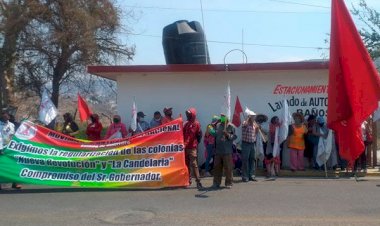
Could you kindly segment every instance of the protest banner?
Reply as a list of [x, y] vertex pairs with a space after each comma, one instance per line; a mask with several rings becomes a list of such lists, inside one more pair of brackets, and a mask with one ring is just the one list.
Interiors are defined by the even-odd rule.
[[182, 117], [169, 123], [152, 129], [133, 137], [125, 139], [94, 141], [86, 141], [73, 138], [27, 121], [22, 124], [0, 157], [0, 182], [15, 182], [25, 184], [103, 188], [125, 187], [130, 188], [153, 188], [189, 186], [188, 171], [185, 163], [182, 124]]

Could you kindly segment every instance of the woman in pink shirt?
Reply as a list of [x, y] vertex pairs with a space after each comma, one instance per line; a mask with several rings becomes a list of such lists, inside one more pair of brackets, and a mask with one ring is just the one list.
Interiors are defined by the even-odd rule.
[[106, 135], [104, 139], [115, 139], [126, 138], [128, 134], [125, 124], [121, 122], [121, 119], [119, 115], [114, 115], [113, 118], [113, 122], [108, 129]]

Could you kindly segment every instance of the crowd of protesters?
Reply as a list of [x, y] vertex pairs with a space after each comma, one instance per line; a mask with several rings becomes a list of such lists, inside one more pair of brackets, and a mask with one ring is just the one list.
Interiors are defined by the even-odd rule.
[[[191, 108], [186, 111], [186, 120], [183, 127], [186, 165], [189, 171], [189, 183], [191, 184], [194, 175], [197, 189], [202, 189], [200, 168], [204, 170], [203, 175], [207, 177], [214, 176], [212, 188], [220, 188], [223, 173], [225, 177], [225, 188], [231, 188], [233, 183], [233, 175], [234, 169], [241, 177], [243, 182], [255, 181], [256, 169], [262, 166], [267, 173], [267, 177], [277, 177], [283, 165], [284, 154], [283, 150], [285, 145], [289, 151], [290, 167], [291, 171], [305, 171], [304, 157], [308, 160], [308, 167], [317, 170], [324, 169], [324, 165], [319, 165], [317, 161], [318, 145], [321, 139], [326, 139], [332, 131], [327, 128], [324, 118], [311, 115], [305, 120], [303, 114], [297, 113], [292, 114], [293, 122], [288, 128], [288, 135], [287, 140], [279, 144], [279, 154], [274, 155], [273, 150], [276, 138], [276, 130], [282, 126], [278, 117], [274, 116], [269, 121], [267, 116], [262, 114], [257, 115], [251, 111], [246, 111], [246, 118], [242, 125], [241, 134], [241, 142], [237, 143], [236, 128], [224, 114], [213, 116], [211, 122], [207, 125], [203, 135], [201, 126], [196, 117], [196, 109]], [[97, 114], [91, 114], [85, 133], [88, 140], [96, 141], [96, 140], [124, 138], [138, 134], [172, 121], [173, 109], [165, 106], [162, 117], [160, 110], [155, 112], [153, 117], [149, 123], [144, 120], [146, 115], [141, 111], [137, 113], [136, 128], [127, 127], [119, 115], [114, 115], [111, 123], [104, 136], [102, 136], [103, 126]], [[0, 123], [0, 149], [1, 151], [10, 140], [20, 124], [15, 121], [13, 116], [4, 112], [1, 116]], [[78, 135], [80, 129], [70, 113], [63, 114], [64, 123], [56, 125], [55, 129], [69, 136], [74, 137]], [[341, 169], [346, 169], [347, 163], [339, 159], [337, 146], [334, 141], [334, 147], [329, 160], [330, 167], [334, 169], [339, 165]], [[372, 143], [371, 129], [368, 123], [364, 122], [362, 126], [362, 134], [366, 149]], [[361, 170], [366, 171], [367, 163], [366, 155], [368, 150], [365, 150], [361, 156], [357, 159], [354, 165], [354, 171]], [[201, 167], [198, 163], [198, 149], [202, 139], [205, 149], [205, 162]], [[11, 187], [17, 189], [22, 187], [14, 182]]]

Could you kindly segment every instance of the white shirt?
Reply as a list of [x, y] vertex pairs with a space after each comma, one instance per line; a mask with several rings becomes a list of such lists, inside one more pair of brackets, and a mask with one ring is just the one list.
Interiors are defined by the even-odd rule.
[[5, 122], [0, 121], [0, 150], [5, 148], [5, 147], [10, 141], [12, 137], [15, 133], [15, 125], [9, 121], [4, 123]]

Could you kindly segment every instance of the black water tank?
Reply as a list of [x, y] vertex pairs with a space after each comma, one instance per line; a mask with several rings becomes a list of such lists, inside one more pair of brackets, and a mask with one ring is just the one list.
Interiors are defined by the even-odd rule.
[[163, 28], [163, 46], [166, 62], [168, 64], [210, 64], [208, 49], [207, 44], [205, 38], [204, 32], [199, 22], [195, 21], [189, 22], [185, 20], [180, 20]]

